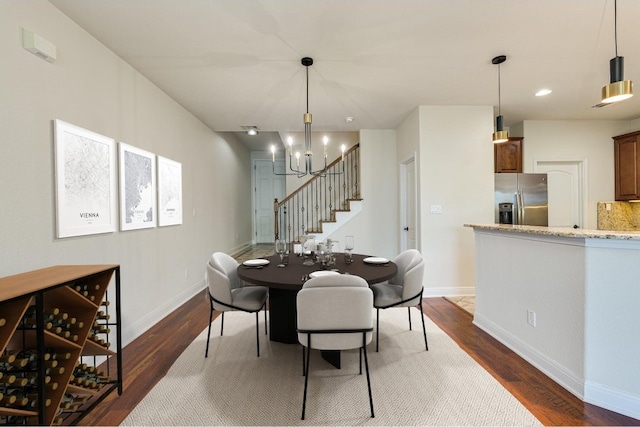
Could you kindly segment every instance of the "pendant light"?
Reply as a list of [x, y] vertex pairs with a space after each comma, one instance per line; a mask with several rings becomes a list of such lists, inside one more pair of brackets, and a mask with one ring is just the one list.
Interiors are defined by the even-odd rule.
[[493, 143], [500, 143], [508, 141], [508, 131], [503, 130], [503, 117], [501, 114], [501, 103], [500, 70], [500, 64], [506, 61], [506, 55], [501, 55], [493, 58], [491, 63], [498, 66], [498, 98], [499, 104], [498, 115], [496, 118], [496, 130], [493, 134]]
[[322, 169], [313, 170], [312, 161], [313, 154], [311, 144], [312, 132], [311, 134], [312, 115], [309, 111], [309, 68], [313, 63], [313, 59], [309, 57], [305, 57], [301, 59], [301, 64], [305, 67], [306, 75], [306, 112], [303, 116], [304, 126], [304, 136], [305, 137], [303, 158], [304, 170], [300, 166], [301, 152], [295, 152], [296, 164], [296, 168], [293, 167], [293, 140], [290, 136], [288, 139], [289, 168], [291, 173], [286, 172], [282, 173], [276, 172], [275, 165], [275, 146], [271, 145], [273, 172], [276, 175], [292, 175], [300, 178], [309, 175], [325, 177], [327, 175], [341, 175], [344, 171], [345, 145], [341, 145], [342, 159], [342, 172], [336, 168], [333, 172], [329, 172], [327, 161], [327, 149], [328, 139], [325, 135], [323, 139], [324, 150], [323, 155], [324, 164]]
[[617, 0], [614, 0], [614, 26], [615, 48], [615, 57], [610, 60], [610, 83], [602, 88], [602, 98], [601, 102], [607, 104], [621, 101], [629, 98], [633, 96], [632, 81], [628, 80], [624, 80], [624, 59], [622, 56], [618, 56], [617, 45]]

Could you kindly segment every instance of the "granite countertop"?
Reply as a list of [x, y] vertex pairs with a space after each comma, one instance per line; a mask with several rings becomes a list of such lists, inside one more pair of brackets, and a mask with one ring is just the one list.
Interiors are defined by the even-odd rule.
[[625, 240], [640, 240], [640, 231], [622, 231], [600, 230], [576, 229], [565, 227], [554, 227], [534, 226], [520, 225], [498, 224], [464, 224], [465, 227], [471, 227], [475, 229], [480, 229], [511, 232], [563, 237], [578, 238], [593, 238], [602, 239]]

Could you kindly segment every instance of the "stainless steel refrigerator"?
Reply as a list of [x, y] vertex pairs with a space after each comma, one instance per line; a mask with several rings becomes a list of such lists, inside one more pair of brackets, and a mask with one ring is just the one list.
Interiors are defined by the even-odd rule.
[[495, 222], [519, 225], [525, 225], [548, 226], [548, 207], [547, 174], [517, 173], [496, 173], [495, 178]]

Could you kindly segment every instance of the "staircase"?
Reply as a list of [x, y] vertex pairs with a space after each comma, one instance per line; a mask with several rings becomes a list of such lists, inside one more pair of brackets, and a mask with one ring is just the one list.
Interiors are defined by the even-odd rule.
[[359, 144], [356, 144], [340, 157], [327, 166], [327, 174], [315, 176], [300, 187], [280, 202], [276, 198], [274, 204], [275, 226], [275, 238], [285, 240], [289, 242], [300, 241], [301, 235], [313, 235], [317, 241], [324, 239], [361, 210], [361, 201], [359, 185], [360, 178], [359, 155]]

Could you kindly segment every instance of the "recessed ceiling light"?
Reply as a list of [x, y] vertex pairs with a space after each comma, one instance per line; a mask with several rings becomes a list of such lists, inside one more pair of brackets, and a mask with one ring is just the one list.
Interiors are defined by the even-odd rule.
[[346, 123], [350, 123], [353, 122], [354, 118], [350, 116], [348, 117], [346, 117], [345, 120]]
[[257, 135], [258, 133], [258, 127], [253, 125], [250, 125], [246, 126], [241, 126], [246, 132], [249, 135]]
[[542, 89], [535, 93], [535, 96], [539, 97], [548, 95], [548, 94], [552, 93], [552, 90], [550, 89]]

